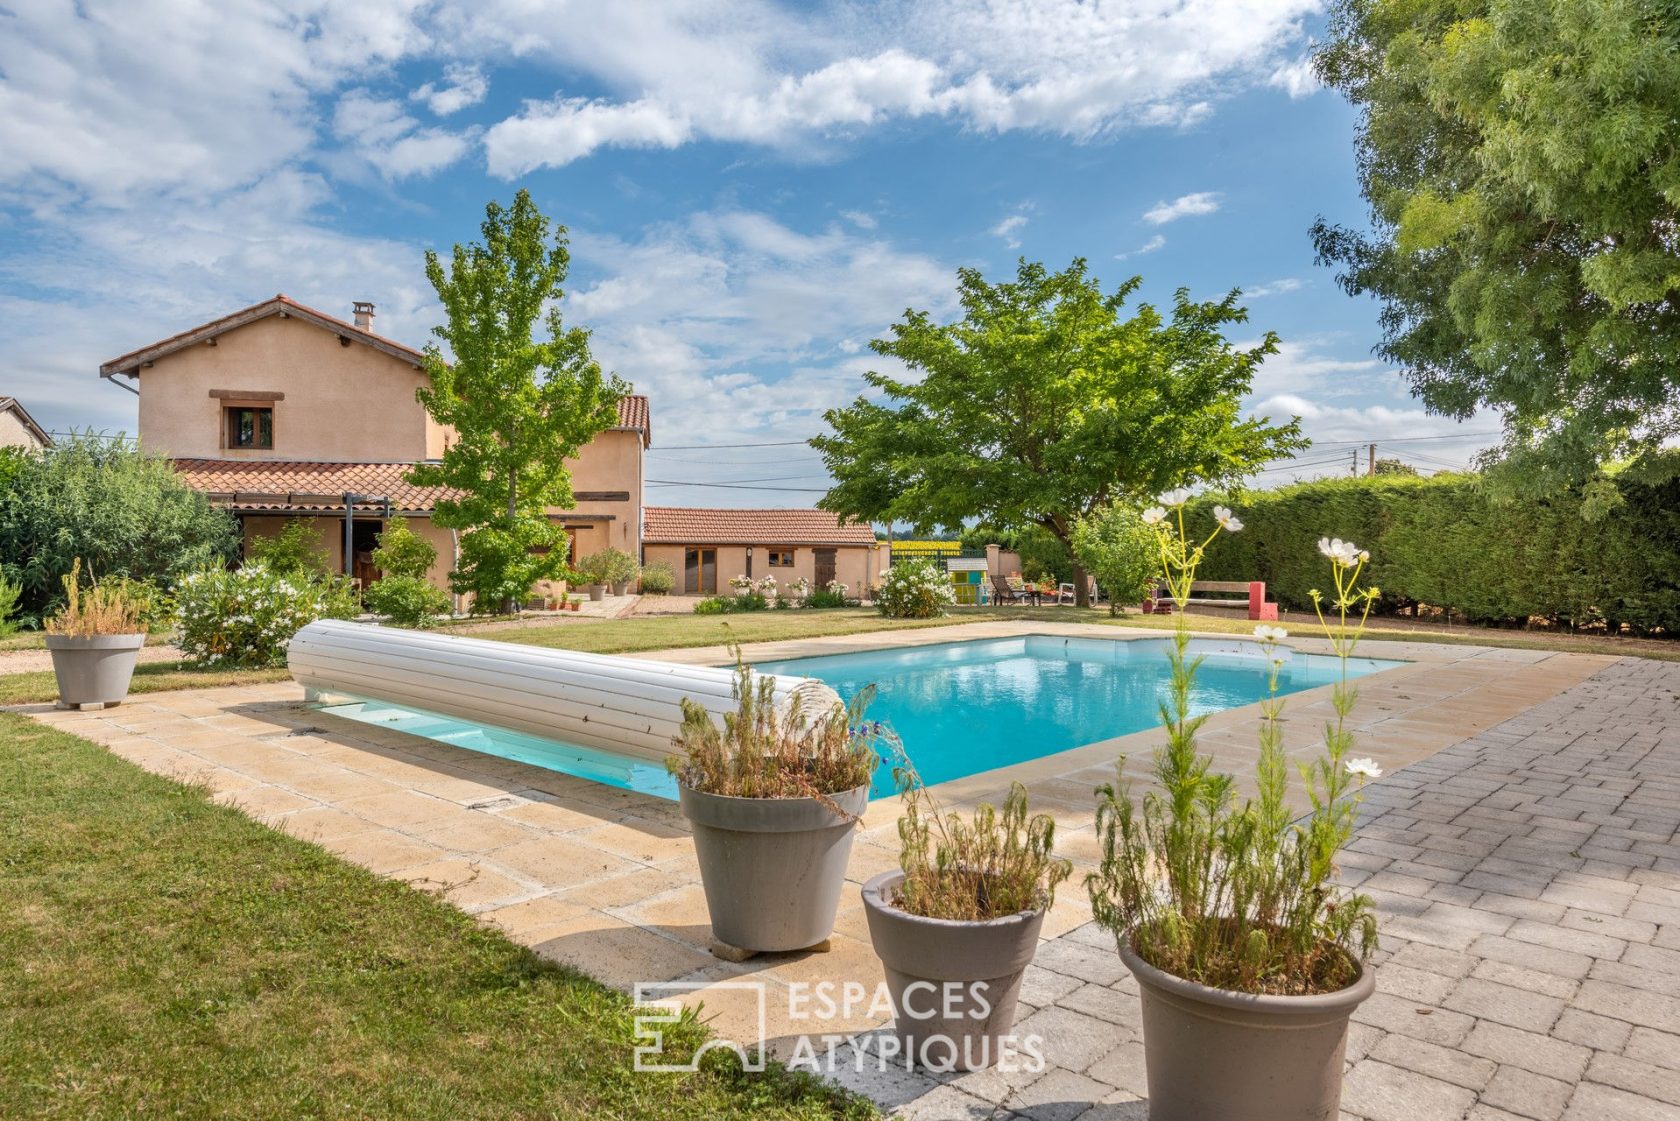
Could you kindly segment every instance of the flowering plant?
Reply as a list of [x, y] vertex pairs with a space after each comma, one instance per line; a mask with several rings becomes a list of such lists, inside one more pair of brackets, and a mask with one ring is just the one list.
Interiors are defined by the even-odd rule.
[[787, 589], [788, 593], [795, 599], [803, 600], [809, 595], [812, 587], [811, 583], [807, 578], [800, 576], [791, 581]]
[[836, 579], [828, 582], [825, 586], [825, 590], [833, 594], [844, 596], [848, 590], [848, 585]]
[[1193, 715], [1195, 677], [1201, 659], [1189, 656], [1190, 627], [1183, 613], [1198, 564], [1219, 532], [1240, 532], [1243, 523], [1224, 507], [1214, 508], [1216, 525], [1206, 537], [1186, 533], [1184, 505], [1190, 495], [1182, 491], [1165, 495], [1142, 516], [1157, 532], [1165, 588], [1179, 609], [1172, 643], [1170, 692], [1161, 707], [1168, 740], [1153, 757], [1155, 788], [1135, 799], [1124, 774], [1098, 789], [1097, 830], [1103, 853], [1099, 870], [1086, 877], [1095, 918], [1148, 963], [1176, 976], [1213, 987], [1247, 993], [1302, 994], [1333, 992], [1354, 982], [1377, 942], [1371, 899], [1337, 892], [1330, 882], [1338, 850], [1350, 839], [1364, 780], [1382, 774], [1373, 760], [1348, 758], [1354, 737], [1346, 722], [1357, 695], [1347, 682], [1347, 665], [1378, 591], [1357, 587], [1366, 554], [1346, 542], [1320, 542], [1335, 574], [1335, 597], [1313, 596], [1321, 624], [1341, 662], [1341, 676], [1332, 693], [1336, 718], [1326, 729], [1323, 754], [1301, 770], [1311, 811], [1298, 821], [1289, 803], [1289, 760], [1283, 745], [1282, 700], [1277, 694], [1286, 630], [1263, 623], [1253, 632], [1268, 665], [1268, 697], [1261, 704], [1255, 798], [1238, 801], [1235, 776], [1212, 772], [1213, 759], [1197, 751], [1197, 733], [1206, 715]]
[[744, 575], [739, 575], [728, 580], [729, 586], [738, 594], [747, 594], [753, 591], [755, 587], [755, 582], [751, 577]]
[[307, 577], [304, 573], [277, 573], [261, 562], [254, 562], [232, 571], [217, 567], [188, 574], [180, 580], [176, 594], [179, 645], [188, 658], [207, 666], [247, 666], [284, 665], [287, 641], [303, 626], [323, 618], [353, 619], [359, 610], [354, 582], [339, 576]]
[[955, 602], [955, 594], [948, 575], [928, 561], [919, 559], [891, 566], [875, 596], [878, 609], [883, 616], [901, 618], [931, 618], [944, 615], [946, 607]]
[[775, 599], [779, 593], [778, 583], [773, 575], [767, 575], [757, 581], [753, 588], [760, 594], [771, 600]]

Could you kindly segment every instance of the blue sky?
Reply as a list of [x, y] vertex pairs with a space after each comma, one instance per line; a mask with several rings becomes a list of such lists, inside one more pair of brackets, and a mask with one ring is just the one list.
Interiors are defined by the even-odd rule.
[[1323, 16], [1315, 0], [1137, 0], [1131, 4], [914, 0], [876, 4], [663, 3], [590, 5], [539, 0], [316, 0], [291, 4], [198, 0], [13, 1], [0, 15], [0, 394], [16, 394], [47, 428], [133, 429], [133, 398], [95, 376], [100, 361], [279, 291], [339, 315], [357, 298], [376, 302], [379, 332], [418, 345], [439, 314], [420, 267], [422, 251], [473, 237], [485, 202], [526, 186], [574, 241], [568, 317], [595, 330], [596, 357], [653, 398], [655, 445], [650, 502], [792, 506], [814, 500], [824, 481], [814, 454], [782, 443], [819, 432], [821, 410], [852, 399], [876, 359], [865, 347], [910, 305], [948, 313], [958, 266], [1004, 276], [1021, 254], [1058, 267], [1082, 255], [1109, 286], [1141, 273], [1144, 299], [1165, 303], [1180, 285], [1205, 298], [1244, 288], [1253, 331], [1277, 330], [1284, 349], [1262, 369], [1251, 407], [1276, 417], [1299, 414], [1319, 446], [1262, 482], [1345, 469], [1356, 441], [1431, 469], [1465, 462], [1498, 425], [1486, 416], [1461, 425], [1422, 413], [1400, 374], [1374, 359], [1376, 306], [1346, 297], [1313, 261], [1307, 229], [1317, 215], [1359, 224], [1365, 212], [1354, 181], [1353, 113], [1335, 93], [1315, 88], [1302, 63]]

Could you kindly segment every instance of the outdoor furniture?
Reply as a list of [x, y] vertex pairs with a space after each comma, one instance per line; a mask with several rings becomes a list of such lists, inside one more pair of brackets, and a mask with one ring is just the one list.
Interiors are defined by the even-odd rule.
[[[1063, 582], [1058, 585], [1057, 598], [1057, 604], [1077, 604], [1077, 590], [1073, 582]], [[1089, 602], [1094, 605], [1099, 601], [1099, 590], [1094, 578], [1088, 578]]]
[[[310, 703], [327, 703], [327, 698], [381, 702], [489, 728], [500, 728], [658, 763], [678, 751], [673, 742], [683, 721], [682, 702], [693, 701], [717, 718], [733, 713], [737, 703], [734, 667], [703, 667], [544, 648], [327, 619], [306, 625], [293, 637], [288, 648], [288, 668]], [[810, 678], [773, 674], [774, 705], [784, 716], [797, 701], [805, 712], [825, 712], [840, 700], [829, 686]]]
[[994, 591], [995, 602], [1002, 604], [1013, 603], [1025, 603], [1029, 601], [1030, 594], [1024, 586], [1018, 587], [1004, 577], [994, 574], [990, 578]]
[[[1275, 602], [1269, 603], [1265, 601], [1265, 583], [1260, 581], [1193, 581], [1190, 587], [1190, 597], [1186, 601], [1187, 605], [1194, 606], [1224, 608], [1247, 608], [1248, 618], [1255, 621], [1276, 620], [1278, 616], [1278, 606]], [[1228, 597], [1239, 596], [1246, 598], [1211, 598], [1210, 592]]]

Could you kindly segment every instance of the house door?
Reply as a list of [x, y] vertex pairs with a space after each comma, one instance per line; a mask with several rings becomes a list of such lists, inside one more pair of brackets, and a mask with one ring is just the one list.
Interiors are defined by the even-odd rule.
[[364, 591], [381, 577], [381, 572], [373, 565], [372, 552], [377, 544], [377, 538], [382, 529], [382, 522], [378, 520], [355, 520], [352, 525], [353, 575]]
[[684, 575], [684, 593], [690, 595], [717, 595], [716, 549], [710, 548], [689, 548], [685, 550]]
[[837, 578], [837, 565], [836, 560], [837, 550], [832, 548], [818, 548], [813, 550], [815, 570], [815, 587], [820, 588], [825, 588]]

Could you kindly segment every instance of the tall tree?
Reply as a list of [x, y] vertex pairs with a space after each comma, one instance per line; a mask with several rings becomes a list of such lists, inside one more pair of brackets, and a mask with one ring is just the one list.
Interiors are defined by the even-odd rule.
[[[546, 511], [575, 505], [566, 460], [617, 419], [617, 404], [629, 387], [601, 370], [590, 354], [588, 330], [563, 325], [560, 307], [569, 261], [565, 226], [552, 226], [523, 189], [509, 209], [492, 200], [481, 228], [483, 243], [455, 244], [447, 272], [436, 252], [426, 253], [426, 273], [444, 306], [447, 322], [431, 332], [451, 349], [450, 362], [435, 343], [427, 345], [425, 364], [431, 385], [416, 392], [431, 417], [456, 432], [439, 462], [415, 465], [409, 476], [418, 485], [454, 487], [462, 497], [437, 502], [436, 522], [462, 531], [460, 567], [450, 575], [454, 589], [513, 613], [537, 581], [558, 577], [565, 569], [567, 535]], [[546, 329], [546, 341], [533, 337], [539, 319]]]
[[1370, 293], [1382, 303], [1380, 354], [1401, 365], [1428, 409], [1464, 419], [1484, 404], [1501, 410], [1507, 419], [1509, 476], [1539, 490], [1578, 479], [1604, 458], [1649, 454], [1680, 431], [1680, 64], [1680, 5], [1670, 0], [1336, 0], [1328, 39], [1315, 58], [1320, 76], [1363, 110], [1357, 141], [1360, 175], [1373, 226], [1368, 232], [1318, 222], [1312, 230], [1321, 262], [1341, 267], [1340, 284], [1351, 294]]
[[[1222, 330], [1248, 319], [1234, 292], [1219, 302], [1195, 303], [1180, 289], [1169, 321], [1147, 303], [1125, 318], [1123, 308], [1142, 280], [1134, 277], [1107, 296], [1078, 259], [1060, 273], [1021, 260], [1014, 280], [991, 285], [976, 269], [959, 270], [960, 320], [939, 325], [924, 311], [909, 310], [887, 338], [870, 342], [876, 354], [899, 360], [919, 377], [897, 377], [871, 371], [865, 379], [886, 403], [863, 398], [825, 415], [834, 433], [812, 440], [837, 483], [818, 504], [841, 515], [955, 531], [977, 516], [999, 525], [1040, 525], [1068, 547], [1076, 520], [1116, 498], [1138, 500], [1192, 482], [1234, 480], [1263, 462], [1305, 445], [1295, 420], [1279, 426], [1240, 415], [1258, 363], [1278, 348], [1272, 333], [1248, 350], [1235, 349]], [[1081, 604], [1088, 596], [1082, 568], [1075, 579]]]

